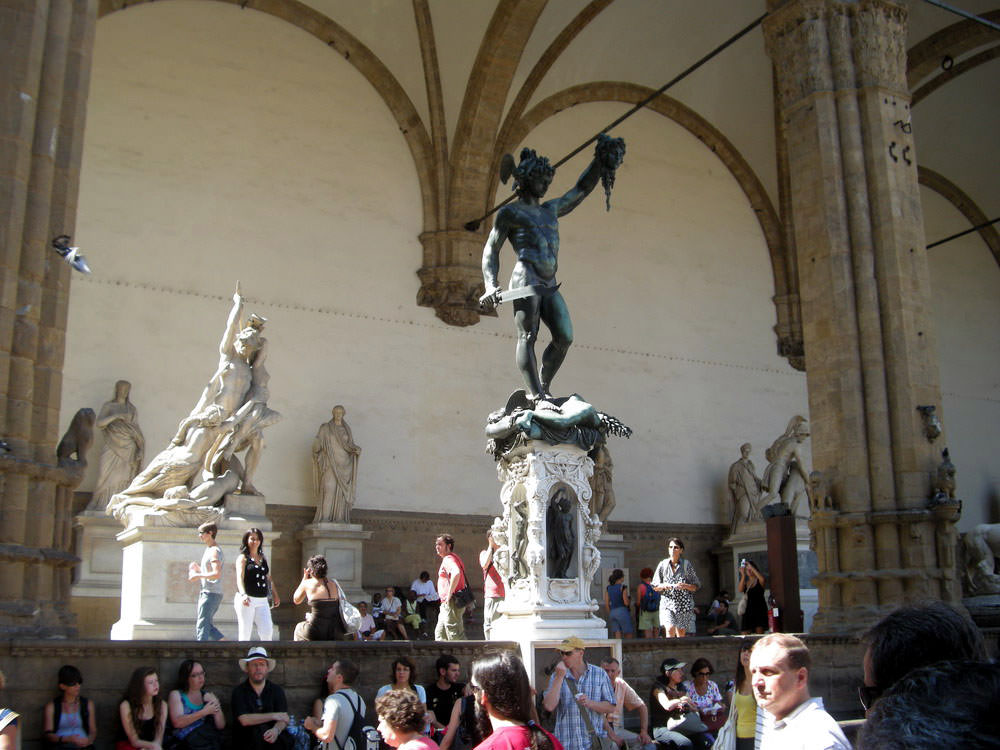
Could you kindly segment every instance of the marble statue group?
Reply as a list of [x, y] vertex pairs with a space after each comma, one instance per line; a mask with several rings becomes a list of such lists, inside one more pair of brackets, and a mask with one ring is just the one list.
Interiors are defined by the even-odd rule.
[[263, 446], [262, 430], [282, 419], [281, 415], [267, 406], [269, 376], [265, 366], [268, 342], [262, 333], [267, 320], [255, 314], [244, 316], [244, 302], [238, 284], [219, 348], [219, 361], [215, 371], [190, 414], [182, 420], [172, 441], [127, 486], [110, 497], [106, 513], [128, 524], [130, 512], [155, 513], [173, 525], [195, 525], [221, 513], [216, 506], [226, 493], [259, 494], [252, 483]]

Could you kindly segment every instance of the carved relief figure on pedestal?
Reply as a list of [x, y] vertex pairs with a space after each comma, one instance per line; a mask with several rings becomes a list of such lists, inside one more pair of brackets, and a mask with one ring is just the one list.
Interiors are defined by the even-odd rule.
[[731, 526], [731, 533], [735, 533], [739, 525], [760, 520], [760, 515], [758, 507], [761, 491], [761, 479], [755, 474], [755, 468], [750, 458], [752, 447], [750, 443], [744, 443], [740, 448], [741, 458], [732, 464], [729, 469], [727, 482], [730, 496], [733, 506], [733, 514]]
[[351, 510], [356, 502], [356, 485], [359, 457], [362, 449], [353, 441], [351, 430], [344, 418], [346, 412], [343, 406], [337, 404], [332, 411], [332, 419], [320, 427], [313, 444], [312, 452], [314, 464], [314, 484], [317, 494], [317, 510], [312, 523], [326, 522], [349, 523]]
[[97, 416], [96, 426], [104, 434], [104, 443], [100, 457], [99, 474], [91, 500], [86, 509], [104, 511], [111, 496], [126, 488], [140, 470], [144, 456], [144, 437], [138, 424], [136, 408], [129, 399], [131, 384], [126, 380], [120, 380], [115, 383], [114, 397], [102, 406]]
[[[267, 407], [269, 377], [265, 365], [268, 341], [261, 335], [266, 319], [253, 313], [244, 323], [244, 303], [238, 284], [219, 349], [219, 364], [190, 415], [181, 421], [175, 437], [131, 483], [127, 488], [112, 496], [106, 509], [109, 514], [127, 523], [129, 508], [152, 508], [158, 511], [187, 511], [212, 507], [227, 493], [240, 488], [244, 494], [259, 494], [251, 483], [263, 445], [261, 431], [281, 418], [280, 414]], [[178, 525], [198, 524], [207, 518], [181, 514], [172, 519]], [[246, 451], [245, 467], [234, 454]]]
[[576, 546], [576, 532], [575, 528], [576, 512], [575, 505], [570, 498], [565, 487], [559, 487], [553, 495], [547, 509], [546, 520], [546, 529], [548, 544], [549, 578], [572, 578], [570, 569]]
[[590, 513], [596, 513], [604, 524], [616, 505], [615, 495], [613, 487], [613, 461], [606, 444], [602, 442], [595, 447], [589, 454], [594, 463], [593, 475], [590, 480], [590, 484], [592, 492], [589, 509]]
[[[801, 446], [810, 435], [808, 422], [803, 416], [795, 416], [789, 422], [784, 432], [766, 451], [765, 456], [769, 463], [764, 472], [762, 480], [762, 494], [758, 504], [758, 509], [775, 502], [782, 502], [788, 507], [793, 515], [805, 516], [805, 512], [811, 507], [809, 478], [805, 460]], [[802, 499], [809, 501], [803, 505]]]

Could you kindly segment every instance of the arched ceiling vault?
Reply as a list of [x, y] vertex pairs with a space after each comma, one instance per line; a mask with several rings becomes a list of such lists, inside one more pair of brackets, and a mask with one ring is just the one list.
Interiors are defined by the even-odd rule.
[[[971, 20], [963, 20], [941, 29], [915, 45], [908, 52], [908, 66], [907, 81], [912, 95], [911, 104], [914, 108], [939, 88], [982, 65], [1000, 57], [1000, 34], [981, 24]], [[936, 192], [954, 205], [969, 221], [972, 226], [978, 226], [990, 220], [975, 200], [950, 179], [928, 167], [919, 166], [918, 177], [920, 184]], [[994, 226], [981, 228], [978, 232], [1000, 266], [1000, 235]], [[1000, 23], [1000, 8], [980, 15], [988, 20]]]
[[[301, 29], [325, 43], [359, 71], [379, 94], [394, 117], [407, 143], [421, 178], [422, 207], [425, 226], [435, 225], [435, 206], [440, 202], [436, 181], [426, 178], [433, 174], [433, 152], [427, 131], [414, 105], [402, 87], [383, 62], [355, 37], [330, 18], [297, 0], [204, 0], [225, 3], [266, 13]], [[98, 18], [135, 6], [152, 2], [155, 0], [99, 0]]]

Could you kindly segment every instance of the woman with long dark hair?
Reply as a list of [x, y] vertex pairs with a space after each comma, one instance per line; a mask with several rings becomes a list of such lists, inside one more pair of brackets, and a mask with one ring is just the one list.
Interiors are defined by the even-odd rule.
[[120, 721], [115, 750], [162, 750], [167, 714], [167, 704], [160, 698], [158, 676], [154, 667], [139, 667], [133, 671], [126, 690], [125, 696], [119, 707]]
[[168, 700], [169, 714], [174, 738], [178, 741], [176, 747], [180, 750], [217, 750], [221, 745], [221, 731], [225, 726], [225, 720], [219, 700], [213, 693], [204, 691], [206, 676], [204, 667], [199, 661], [185, 660], [180, 665], [178, 675], [178, 687], [169, 693]]
[[533, 716], [533, 703], [531, 687], [523, 663], [517, 655], [507, 651], [485, 655], [473, 664], [470, 683], [473, 690], [477, 720], [484, 739], [474, 750], [564, 750], [559, 740], [536, 723]]
[[243, 536], [239, 556], [236, 561], [236, 580], [237, 590], [234, 601], [239, 633], [238, 638], [241, 642], [250, 640], [254, 623], [257, 628], [259, 639], [265, 641], [273, 640], [273, 627], [268, 600], [268, 591], [272, 593], [275, 608], [280, 605], [280, 599], [277, 592], [274, 588], [268, 563], [263, 551], [264, 545], [264, 534], [259, 528], [250, 528]]

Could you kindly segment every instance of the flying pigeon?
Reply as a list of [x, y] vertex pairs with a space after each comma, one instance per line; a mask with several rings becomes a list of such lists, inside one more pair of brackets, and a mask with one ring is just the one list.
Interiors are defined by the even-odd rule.
[[88, 265], [84, 256], [79, 253], [79, 248], [70, 246], [71, 237], [67, 235], [59, 235], [52, 240], [52, 246], [61, 257], [75, 269], [83, 273], [90, 274], [91, 270]]

